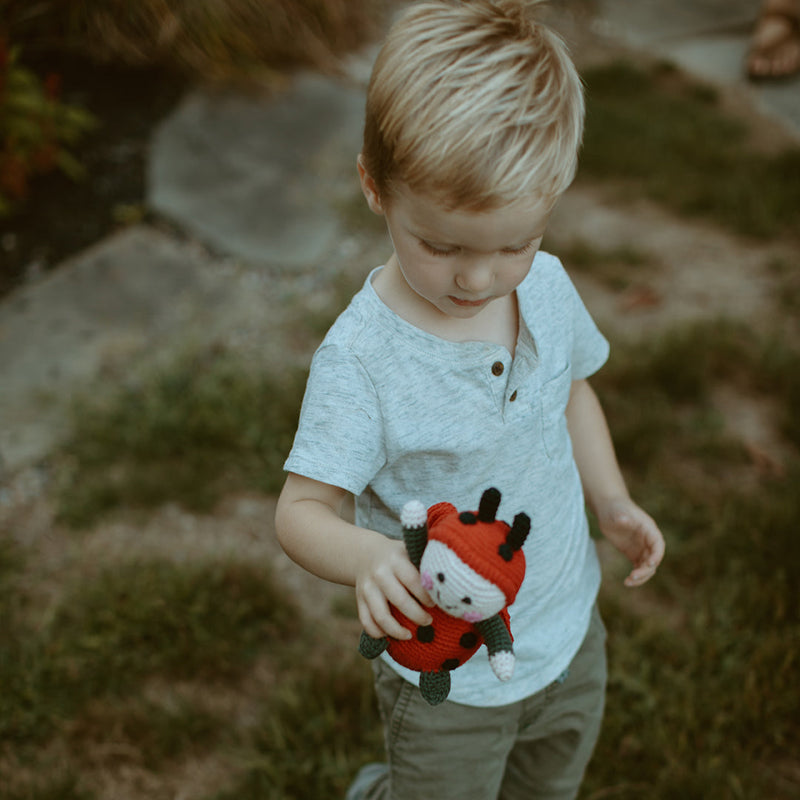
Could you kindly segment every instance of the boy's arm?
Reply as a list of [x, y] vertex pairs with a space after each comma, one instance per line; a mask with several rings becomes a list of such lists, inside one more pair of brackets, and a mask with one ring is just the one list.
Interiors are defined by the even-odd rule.
[[601, 531], [632, 563], [633, 569], [624, 582], [629, 586], [638, 586], [648, 580], [655, 572], [664, 554], [664, 542], [662, 534], [653, 519], [631, 500], [617, 461], [604, 413], [592, 388], [586, 380], [573, 381], [566, 413], [568, 426], [573, 446], [573, 452], [581, 478], [587, 503], [597, 518]]
[[343, 489], [290, 473], [279, 498], [276, 513], [276, 531], [280, 543], [290, 558], [309, 571], [326, 580], [355, 587], [359, 618], [366, 632], [376, 639], [387, 635], [399, 639], [408, 639], [412, 635], [392, 616], [389, 607], [389, 602], [419, 626], [431, 624], [431, 617], [420, 604], [433, 605], [422, 585], [419, 573], [409, 559], [403, 542], [351, 524], [341, 519], [340, 510], [347, 493]]

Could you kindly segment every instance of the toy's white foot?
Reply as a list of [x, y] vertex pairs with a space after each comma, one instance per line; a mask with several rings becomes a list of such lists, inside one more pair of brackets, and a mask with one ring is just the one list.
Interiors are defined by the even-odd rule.
[[512, 677], [515, 663], [515, 657], [512, 651], [501, 651], [489, 656], [490, 666], [499, 680], [503, 681], [507, 681]]
[[403, 528], [412, 530], [423, 526], [427, 520], [427, 511], [420, 501], [413, 500], [407, 502], [404, 506], [401, 512], [401, 523]]

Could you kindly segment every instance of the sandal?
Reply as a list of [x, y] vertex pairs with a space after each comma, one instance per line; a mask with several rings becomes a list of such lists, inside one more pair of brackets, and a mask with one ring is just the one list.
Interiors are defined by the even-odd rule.
[[763, 4], [753, 35], [752, 44], [747, 60], [747, 75], [753, 80], [772, 79], [789, 77], [800, 71], [800, 0], [766, 0]]

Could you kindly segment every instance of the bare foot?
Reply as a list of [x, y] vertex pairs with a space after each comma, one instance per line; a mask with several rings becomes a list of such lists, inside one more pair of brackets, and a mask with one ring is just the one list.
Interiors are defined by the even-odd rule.
[[753, 35], [751, 48], [747, 62], [748, 75], [755, 79], [788, 77], [800, 71], [800, 3], [793, 0], [772, 0], [764, 4]]

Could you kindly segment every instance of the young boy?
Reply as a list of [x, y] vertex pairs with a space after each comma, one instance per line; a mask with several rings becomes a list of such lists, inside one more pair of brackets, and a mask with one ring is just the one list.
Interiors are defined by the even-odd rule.
[[[510, 610], [517, 662], [512, 680], [501, 684], [491, 671], [484, 649], [453, 673], [449, 700], [433, 708], [418, 695], [417, 676], [385, 656], [376, 662], [376, 687], [385, 727], [388, 763], [363, 769], [347, 797], [402, 800], [574, 798], [600, 729], [605, 685], [604, 629], [595, 606], [601, 571], [587, 525], [584, 502], [595, 512], [603, 533], [634, 565], [625, 583], [637, 587], [653, 575], [663, 555], [663, 539], [654, 521], [630, 499], [617, 464], [603, 413], [586, 379], [605, 362], [609, 350], [557, 259], [538, 250], [553, 206], [573, 178], [584, 118], [581, 82], [561, 40], [527, 14], [531, 4], [510, 0], [432, 0], [414, 3], [393, 27], [376, 61], [368, 93], [364, 144], [357, 166], [368, 207], [385, 217], [394, 252], [384, 266], [374, 270], [315, 354], [277, 514], [278, 536], [287, 553], [302, 566], [325, 579], [355, 587], [360, 622], [370, 636], [412, 637], [390, 614], [390, 603], [418, 625], [428, 625], [431, 601], [402, 544], [399, 514], [407, 500], [452, 502], [459, 511], [475, 509], [483, 490], [494, 485], [503, 493], [498, 519], [510, 520], [522, 510], [531, 517], [525, 582]], [[356, 524], [341, 520], [339, 510], [348, 492], [356, 496]]]

